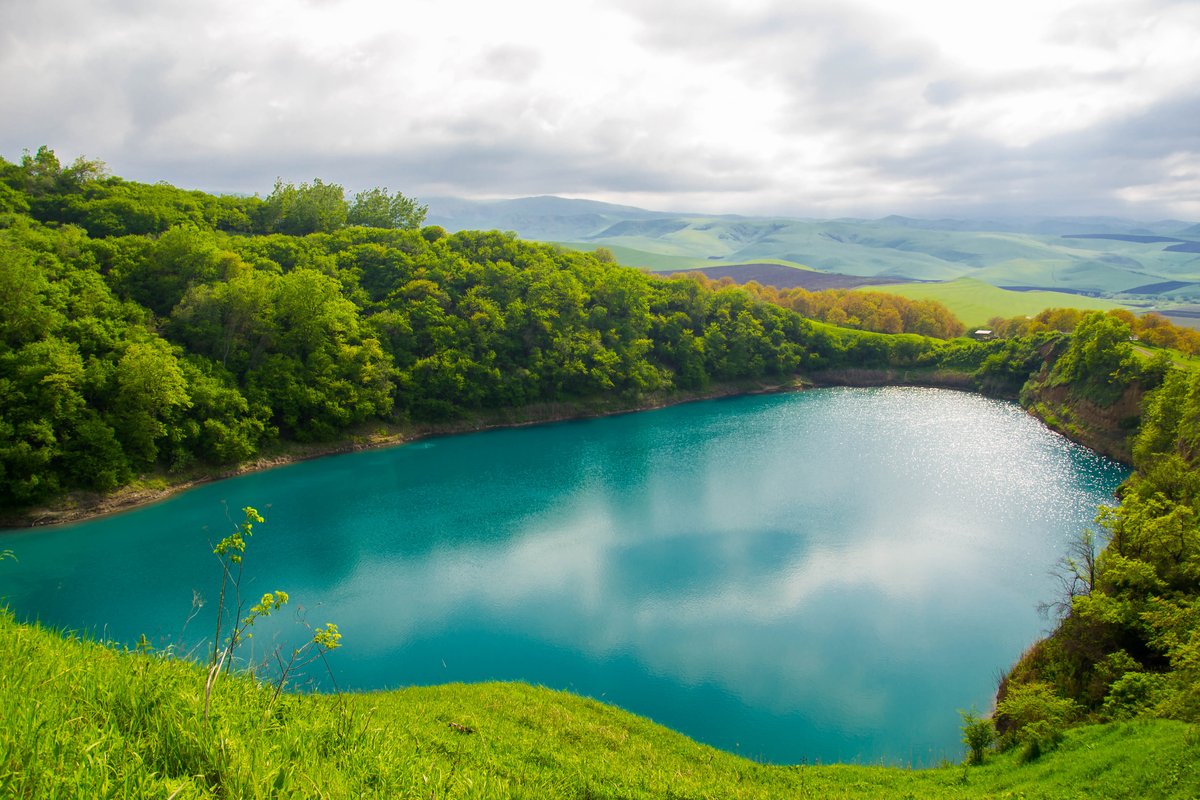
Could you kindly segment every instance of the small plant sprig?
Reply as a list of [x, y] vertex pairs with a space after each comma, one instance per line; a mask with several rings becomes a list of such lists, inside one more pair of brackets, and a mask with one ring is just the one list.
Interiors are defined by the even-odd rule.
[[[243, 507], [244, 521], [214, 547], [213, 552], [222, 566], [222, 577], [216, 612], [216, 627], [205, 685], [203, 717], [207, 725], [213, 691], [221, 672], [232, 669], [234, 653], [241, 642], [253, 636], [250, 630], [258, 619], [269, 616], [289, 602], [289, 594], [281, 590], [265, 593], [244, 615], [241, 588], [244, 566], [243, 559], [248, 540], [253, 534], [254, 525], [266, 522], [254, 507]], [[274, 705], [290, 676], [318, 659], [322, 660], [333, 681], [333, 674], [325, 658], [327, 654], [341, 646], [341, 634], [334, 623], [326, 623], [324, 627], [315, 629], [301, 618], [301, 621], [313, 635], [310, 639], [292, 652], [285, 663], [279, 648], [274, 653], [281, 673], [269, 706]], [[230, 630], [222, 641], [223, 628]]]
[[[244, 567], [243, 557], [248, 539], [252, 536], [254, 524], [266, 522], [253, 506], [243, 507], [244, 521], [216, 545], [213, 551], [222, 567], [222, 577], [216, 612], [216, 627], [205, 687], [203, 716], [207, 724], [212, 694], [220, 673], [231, 668], [235, 650], [258, 618], [267, 616], [287, 603], [289, 598], [284, 591], [267, 592], [243, 617], [243, 604], [240, 590]], [[231, 632], [222, 642], [222, 633], [227, 613], [231, 606], [232, 610]]]
[[[298, 648], [293, 649], [285, 664], [278, 648], [274, 653], [280, 672], [278, 682], [268, 707], [268, 712], [282, 692], [288, 678], [294, 672], [302, 669], [319, 659], [324, 662], [326, 654], [341, 646], [341, 635], [336, 624], [327, 622], [324, 627], [313, 629], [307, 622], [300, 620], [313, 634], [311, 638]], [[325, 665], [332, 681], [333, 675], [326, 661]]]

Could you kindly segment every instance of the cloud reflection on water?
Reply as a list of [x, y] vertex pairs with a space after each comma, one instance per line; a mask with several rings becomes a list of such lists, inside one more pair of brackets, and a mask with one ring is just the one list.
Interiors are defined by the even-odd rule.
[[[311, 622], [337, 621], [347, 639], [336, 660], [340, 684], [362, 689], [457, 680], [520, 679], [603, 696], [722, 747], [742, 743], [775, 759], [893, 755], [908, 742], [956, 745], [954, 709], [989, 702], [994, 672], [1007, 666], [1042, 628], [1032, 606], [1053, 588], [1045, 572], [1121, 472], [1060, 439], [1011, 406], [960, 393], [913, 390], [851, 390], [691, 404], [653, 413], [423, 442], [419, 445], [312, 462], [204, 487], [164, 505], [22, 542], [13, 604], [66, 627], [112, 626], [135, 640], [139, 630], [177, 632], [193, 588], [211, 587], [214, 574], [202, 532], [175, 540], [161, 534], [179, 519], [202, 519], [224, 496], [232, 507], [273, 502], [264, 532], [254, 540], [252, 590], [283, 587], [299, 602], [313, 603]], [[132, 556], [119, 575], [96, 574], [94, 554], [114, 544]], [[288, 618], [266, 620], [255, 643], [296, 634]]]
[[[762, 431], [739, 429], [737, 439], [715, 437], [683, 463], [652, 464], [645, 485], [634, 490], [602, 481], [528, 517], [508, 539], [439, 547], [423, 557], [369, 563], [388, 584], [405, 587], [371, 635], [381, 648], [440, 625], [469, 620], [502, 630], [516, 630], [599, 659], [618, 653], [631, 655], [649, 671], [689, 685], [716, 684], [745, 702], [786, 713], [801, 708], [816, 719], [867, 728], [894, 712], [894, 689], [888, 686], [900, 666], [918, 664], [931, 656], [932, 628], [941, 628], [933, 647], [943, 652], [946, 628], [981, 640], [980, 619], [991, 628], [997, 604], [1020, 616], [1033, 609], [1027, 581], [1012, 581], [1016, 591], [1006, 591], [992, 570], [1028, 546], [1028, 528], [1041, 523], [1040, 513], [1026, 505], [1022, 533], [1000, 532], [992, 517], [1017, 495], [1049, 482], [1043, 462], [1002, 463], [1005, 435], [973, 430], [968, 440], [951, 438], [940, 450], [913, 448], [903, 442], [878, 454], [860, 445], [849, 454], [851, 469], [822, 469], [811, 448], [830, 447], [817, 430], [804, 430], [811, 449], [763, 451], [754, 438], [785, 434], [777, 424]], [[970, 470], [946, 465], [947, 459], [971, 459], [982, 459]], [[952, 671], [956, 653], [932, 653]], [[863, 486], [880, 502], [863, 504]], [[1043, 549], [1043, 566], [1053, 560]]]

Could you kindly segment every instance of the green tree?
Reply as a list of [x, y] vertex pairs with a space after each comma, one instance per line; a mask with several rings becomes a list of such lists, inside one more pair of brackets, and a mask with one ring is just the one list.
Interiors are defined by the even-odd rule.
[[1052, 382], [1071, 385], [1084, 396], [1102, 405], [1110, 405], [1121, 393], [1128, 381], [1137, 375], [1137, 360], [1130, 342], [1131, 331], [1125, 323], [1102, 312], [1094, 312], [1084, 317], [1074, 329], [1068, 349], [1056, 362], [1051, 377]]
[[191, 407], [188, 385], [179, 362], [166, 343], [159, 338], [130, 344], [116, 366], [117, 406], [116, 416], [122, 441], [130, 454], [148, 465], [157, 459], [159, 441], [173, 433], [170, 424], [178, 419], [181, 411]]
[[311, 184], [303, 183], [299, 186], [277, 180], [273, 191], [265, 200], [259, 211], [261, 229], [265, 232], [277, 232], [297, 236], [320, 232], [332, 232], [346, 224], [349, 207], [346, 201], [343, 187], [337, 184], [327, 184], [317, 177]]
[[1037, 681], [1008, 686], [1003, 698], [997, 703], [996, 716], [998, 727], [1002, 725], [1005, 732], [1001, 744], [1007, 748], [1020, 743], [1026, 747], [1022, 757], [1026, 760], [1031, 760], [1059, 743], [1065, 726], [1077, 717], [1080, 711], [1079, 706], [1072, 700], [1058, 695], [1050, 685]]
[[419, 229], [423, 223], [428, 210], [428, 206], [419, 204], [416, 200], [405, 196], [399, 192], [389, 196], [387, 188], [377, 187], [357, 193], [349, 209], [346, 220], [347, 224], [368, 227], [395, 229]]

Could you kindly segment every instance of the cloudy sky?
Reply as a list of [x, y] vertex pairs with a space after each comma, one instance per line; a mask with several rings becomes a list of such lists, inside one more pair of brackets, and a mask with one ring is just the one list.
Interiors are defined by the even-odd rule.
[[187, 0], [0, 0], [0, 154], [11, 160], [46, 143], [66, 160], [81, 154], [101, 160], [122, 177], [225, 192], [269, 192], [276, 176], [295, 183], [319, 177], [354, 190], [382, 184], [416, 196], [510, 197], [548, 193], [621, 202], [655, 209], [830, 216], [1021, 214], [1112, 214], [1138, 218], [1200, 219], [1200, 0], [790, 0]]

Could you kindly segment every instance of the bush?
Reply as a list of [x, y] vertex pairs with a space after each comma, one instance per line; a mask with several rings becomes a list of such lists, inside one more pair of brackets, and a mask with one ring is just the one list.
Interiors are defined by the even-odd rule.
[[1000, 739], [1001, 749], [1009, 749], [1019, 745], [1023, 746], [1022, 761], [1033, 760], [1043, 752], [1054, 748], [1061, 741], [1063, 729], [1078, 716], [1079, 707], [1073, 700], [1059, 696], [1048, 684], [1037, 682], [1019, 684], [1008, 684], [1005, 696], [997, 705], [996, 717], [1004, 719], [1006, 732]]
[[985, 750], [996, 741], [996, 730], [990, 718], [981, 718], [973, 711], [959, 711], [963, 722], [962, 729], [963, 735], [962, 740], [970, 749], [966, 763], [973, 765], [983, 764]]
[[1106, 716], [1113, 719], [1120, 719], [1143, 715], [1154, 708], [1162, 698], [1166, 687], [1163, 675], [1138, 671], [1128, 671], [1112, 683], [1108, 693], [1103, 702], [1104, 711]]

